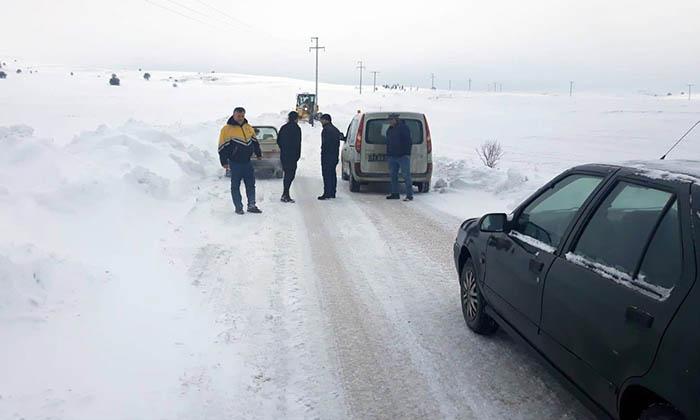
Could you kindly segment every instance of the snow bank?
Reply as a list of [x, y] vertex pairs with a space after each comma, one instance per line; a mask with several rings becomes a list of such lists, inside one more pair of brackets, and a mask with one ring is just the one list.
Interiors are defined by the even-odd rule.
[[19, 321], [45, 321], [47, 317], [66, 305], [74, 305], [76, 300], [85, 298], [81, 291], [97, 281], [93, 273], [80, 264], [47, 253], [34, 245], [25, 245], [21, 246], [6, 246], [0, 247], [0, 303], [0, 322]]

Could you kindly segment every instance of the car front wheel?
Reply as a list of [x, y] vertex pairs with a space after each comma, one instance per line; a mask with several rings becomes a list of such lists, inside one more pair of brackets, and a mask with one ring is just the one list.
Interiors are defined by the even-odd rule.
[[476, 270], [471, 259], [468, 259], [465, 263], [460, 278], [460, 290], [462, 311], [467, 325], [471, 330], [478, 334], [488, 335], [493, 333], [498, 329], [498, 325], [490, 316], [485, 313], [485, 302], [478, 283]]

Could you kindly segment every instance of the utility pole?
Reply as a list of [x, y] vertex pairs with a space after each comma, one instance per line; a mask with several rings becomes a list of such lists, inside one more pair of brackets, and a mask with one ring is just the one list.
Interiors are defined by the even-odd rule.
[[574, 82], [572, 81], [570, 81], [570, 98], [573, 94], [573, 90]]
[[311, 123], [312, 127], [313, 125], [314, 118], [317, 111], [318, 97], [318, 54], [319, 50], [325, 50], [325, 47], [319, 47], [318, 43], [320, 39], [317, 37], [311, 37], [311, 41], [314, 42], [315, 40], [315, 46], [309, 47], [309, 52], [315, 49], [315, 98], [312, 109], [312, 114], [310, 118]]
[[494, 92], [498, 92], [497, 85], [496, 81], [495, 83], [494, 81]]
[[468, 80], [468, 91], [472, 91], [471, 90], [472, 79], [470, 77]]
[[375, 92], [377, 91], [376, 82], [376, 78], [378, 73], [381, 73], [378, 71], [374, 71], [370, 72], [373, 74], [373, 91]]
[[433, 90], [437, 89], [435, 87], [435, 77], [434, 73], [431, 73], [431, 89]]
[[692, 93], [692, 86], [693, 88], [694, 84], [688, 84], [688, 99], [690, 102]]
[[448, 84], [448, 88], [450, 92], [452, 89], [451, 79], [450, 81], [449, 79]]
[[502, 85], [503, 84], [499, 83], [499, 92], [502, 92]]
[[360, 72], [359, 77], [359, 92], [361, 96], [362, 90], [362, 81], [363, 71], [366, 67], [363, 65], [363, 61], [358, 61], [359, 66], [358, 64], [357, 68], [358, 68]]

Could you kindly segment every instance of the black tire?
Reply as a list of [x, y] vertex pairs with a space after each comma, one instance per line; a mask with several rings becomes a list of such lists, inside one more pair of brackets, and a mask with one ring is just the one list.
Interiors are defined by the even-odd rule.
[[344, 171], [345, 165], [343, 164], [341, 164], [341, 179], [344, 181], [348, 181], [350, 178], [350, 176]]
[[418, 183], [418, 189], [419, 193], [426, 193], [430, 191], [430, 182], [424, 182], [422, 183]]
[[281, 170], [277, 170], [274, 172], [274, 176], [278, 179], [280, 179], [284, 177], [284, 172]]
[[686, 418], [671, 406], [666, 404], [655, 404], [642, 411], [639, 417], [639, 420], [683, 420]]
[[498, 325], [490, 316], [485, 313], [485, 302], [481, 293], [477, 274], [471, 258], [466, 260], [460, 276], [460, 297], [463, 315], [468, 327], [477, 334], [486, 335], [492, 334], [498, 329]]
[[349, 180], [349, 188], [351, 192], [360, 192], [361, 185], [360, 182], [356, 181], [354, 177], [350, 173]]

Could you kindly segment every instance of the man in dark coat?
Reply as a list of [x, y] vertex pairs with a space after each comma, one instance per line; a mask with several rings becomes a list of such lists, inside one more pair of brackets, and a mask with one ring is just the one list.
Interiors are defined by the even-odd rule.
[[280, 149], [280, 158], [284, 173], [283, 186], [283, 193], [280, 201], [287, 203], [294, 203], [294, 201], [290, 196], [290, 188], [295, 176], [298, 161], [301, 154], [301, 141], [302, 139], [301, 130], [298, 124], [299, 117], [297, 112], [291, 111], [288, 115], [288, 122], [281, 127], [279, 131], [277, 142]]
[[410, 131], [407, 125], [400, 118], [400, 114], [390, 114], [389, 117], [390, 126], [386, 133], [387, 143], [387, 154], [389, 167], [391, 178], [391, 194], [386, 197], [388, 199], [400, 199], [399, 190], [398, 175], [400, 170], [405, 182], [406, 196], [405, 201], [409, 201], [413, 200], [413, 189], [410, 169], [411, 165], [410, 158], [412, 146], [412, 141]]
[[331, 199], [336, 197], [337, 180], [336, 169], [339, 159], [339, 152], [341, 133], [332, 123], [332, 118], [328, 113], [321, 116], [320, 120], [323, 127], [322, 134], [321, 157], [322, 173], [324, 184], [324, 194], [318, 197], [319, 200]]

